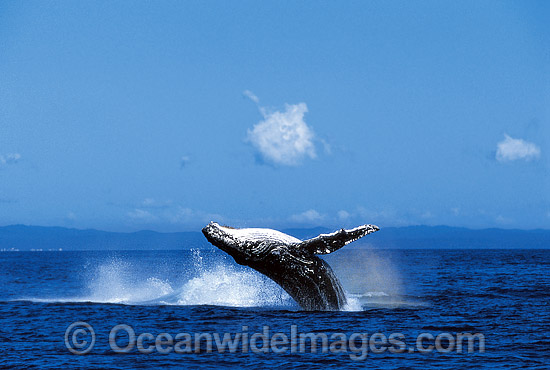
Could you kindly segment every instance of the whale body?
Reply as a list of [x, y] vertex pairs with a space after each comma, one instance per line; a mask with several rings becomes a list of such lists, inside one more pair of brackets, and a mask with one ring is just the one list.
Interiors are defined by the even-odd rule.
[[346, 298], [341, 284], [329, 265], [316, 255], [331, 253], [356, 240], [380, 229], [376, 226], [368, 224], [347, 230], [343, 229], [329, 234], [322, 234], [314, 238], [303, 241], [294, 237], [272, 229], [251, 228], [239, 229], [221, 225], [211, 222], [201, 230], [208, 241], [218, 248], [232, 256], [238, 264], [248, 266], [267, 276], [279, 285], [305, 310], [341, 310], [346, 303]]

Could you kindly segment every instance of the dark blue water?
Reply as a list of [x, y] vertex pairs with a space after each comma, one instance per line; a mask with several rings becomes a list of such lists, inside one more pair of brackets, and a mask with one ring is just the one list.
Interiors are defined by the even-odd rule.
[[[344, 312], [302, 312], [283, 291], [268, 279], [245, 267], [238, 266], [220, 251], [90, 252], [0, 252], [0, 367], [43, 368], [268, 368], [274, 367], [293, 368], [436, 368], [445, 369], [468, 368], [533, 368], [546, 369], [550, 367], [550, 250], [368, 250], [344, 249], [326, 257], [348, 292], [349, 304]], [[135, 347], [128, 353], [117, 353], [109, 344], [109, 332], [118, 324], [130, 325], [137, 336], [142, 333], [177, 335], [183, 333], [249, 334], [261, 333], [264, 326], [269, 326], [269, 335], [279, 332], [291, 337], [292, 326], [300, 333], [325, 333], [329, 338], [336, 332], [351, 338], [352, 333], [383, 334], [387, 339], [393, 333], [402, 333], [404, 346], [378, 345], [378, 352], [363, 348], [361, 340], [346, 344], [345, 349], [312, 352], [310, 346], [292, 353], [289, 345], [278, 354], [269, 348], [266, 353], [238, 350], [234, 353], [221, 353], [214, 347], [209, 353], [207, 340], [199, 342], [198, 353], [171, 350], [166, 355], [156, 350], [154, 340], [144, 339], [145, 348], [152, 344], [153, 353], [143, 354]], [[446, 353], [434, 349], [421, 353], [415, 345], [417, 336], [422, 333], [442, 335], [440, 343], [444, 348], [452, 348], [449, 337], [462, 333], [478, 333], [484, 336], [485, 352], [479, 352], [478, 341], [472, 353], [454, 348]], [[64, 338], [67, 327], [78, 320], [93, 326], [96, 343], [87, 355], [75, 355], [68, 350]], [[130, 342], [127, 332], [121, 332], [113, 339], [120, 348]], [[89, 334], [80, 332], [75, 339], [91, 342]], [[428, 338], [422, 341], [422, 348], [435, 344], [435, 340]]]

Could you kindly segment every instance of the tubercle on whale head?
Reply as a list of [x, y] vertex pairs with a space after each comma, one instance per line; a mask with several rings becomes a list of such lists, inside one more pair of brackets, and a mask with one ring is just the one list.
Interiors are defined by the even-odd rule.
[[[249, 257], [246, 250], [228, 231], [234, 228], [232, 228], [221, 226], [218, 223], [211, 221], [208, 225], [203, 228], [202, 231], [208, 241], [215, 246], [233, 257], [238, 264], [245, 264]], [[223, 229], [229, 229], [226, 231]]]
[[221, 248], [221, 247], [226, 245], [231, 242], [229, 235], [223, 232], [223, 231], [218, 223], [211, 221], [208, 225], [203, 228], [202, 231], [208, 241], [217, 247]]

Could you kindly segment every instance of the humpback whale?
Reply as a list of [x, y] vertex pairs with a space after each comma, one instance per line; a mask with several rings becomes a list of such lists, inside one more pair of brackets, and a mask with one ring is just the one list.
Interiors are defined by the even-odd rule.
[[316, 255], [331, 253], [356, 240], [380, 229], [376, 226], [368, 224], [351, 229], [344, 229], [328, 234], [322, 234], [314, 238], [303, 241], [294, 237], [272, 229], [250, 228], [239, 229], [221, 225], [211, 222], [201, 230], [208, 241], [218, 248], [232, 256], [238, 264], [248, 266], [267, 276], [279, 285], [305, 310], [341, 310], [346, 303], [346, 298], [341, 284], [329, 265]]

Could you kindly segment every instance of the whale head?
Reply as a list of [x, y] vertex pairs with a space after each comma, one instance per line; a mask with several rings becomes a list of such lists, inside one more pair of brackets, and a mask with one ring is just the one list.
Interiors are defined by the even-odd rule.
[[211, 222], [201, 230], [208, 241], [215, 246], [229, 254], [233, 256], [235, 254], [241, 254], [245, 255], [249, 253], [245, 250], [242, 246], [238, 239], [233, 236], [231, 232], [230, 233], [231, 228], [219, 225], [219, 223]]
[[275, 230], [270, 229], [254, 228], [241, 229], [224, 226], [221, 226], [217, 223], [211, 222], [201, 230], [210, 243], [229, 254], [234, 258], [237, 263], [247, 265], [251, 262], [263, 259], [275, 246], [297, 244], [302, 241], [301, 240]]

